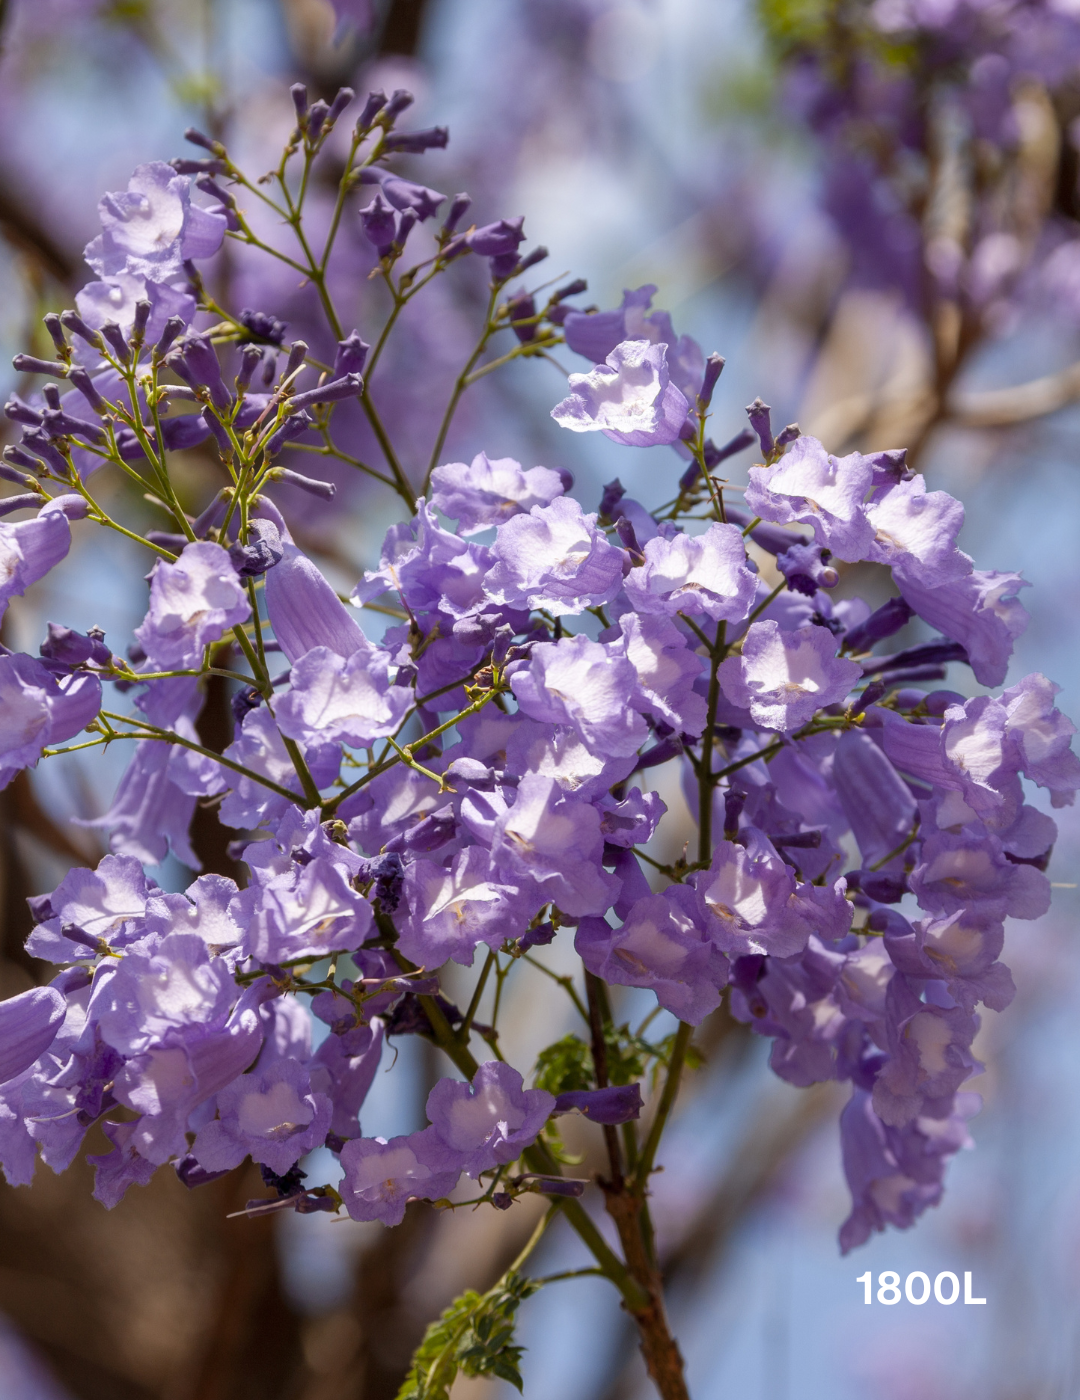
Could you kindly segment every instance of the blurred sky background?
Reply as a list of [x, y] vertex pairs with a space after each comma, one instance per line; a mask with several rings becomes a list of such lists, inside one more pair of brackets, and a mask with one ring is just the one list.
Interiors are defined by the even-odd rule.
[[[528, 233], [551, 249], [543, 274], [587, 277], [590, 300], [609, 308], [625, 288], [651, 281], [678, 328], [728, 360], [712, 405], [718, 442], [743, 426], [743, 406], [758, 393], [773, 405], [776, 426], [795, 419], [837, 449], [828, 411], [837, 399], [906, 372], [916, 332], [889, 294], [851, 290], [823, 348], [807, 311], [843, 253], [816, 201], [814, 143], [781, 113], [755, 8], [748, 0], [428, 0], [417, 53], [374, 58], [363, 81], [416, 92], [416, 124], [448, 124], [451, 146], [424, 161], [424, 182], [475, 193], [478, 221], [524, 213]], [[720, 1179], [739, 1208], [719, 1233], [725, 1243], [677, 1276], [671, 1305], [696, 1400], [958, 1400], [1080, 1396], [1080, 970], [1076, 890], [1058, 888], [1052, 913], [1034, 924], [1011, 924], [1005, 955], [1019, 988], [1016, 1003], [1000, 1016], [986, 1010], [977, 1049], [988, 1070], [971, 1084], [986, 1100], [970, 1127], [976, 1148], [953, 1161], [944, 1202], [908, 1233], [888, 1232], [841, 1260], [835, 1234], [848, 1209], [835, 1119], [844, 1095], [823, 1094], [813, 1114], [766, 1067], [767, 1044], [719, 1045], [667, 1138], [655, 1197], [659, 1228], [673, 1237], [706, 1209]], [[64, 249], [76, 250], [97, 231], [95, 205], [104, 190], [122, 188], [134, 164], [182, 152], [181, 130], [200, 116], [207, 67], [226, 88], [240, 144], [259, 155], [263, 128], [284, 129], [298, 54], [326, 51], [333, 18], [324, 1], [219, 0], [209, 8], [170, 3], [156, 55], [119, 20], [102, 20], [88, 0], [10, 0], [0, 102], [4, 115], [0, 168]], [[1065, 713], [1080, 714], [1080, 409], [1073, 408], [1014, 430], [939, 429], [920, 462], [930, 485], [960, 495], [969, 511], [961, 543], [982, 568], [1023, 569], [1032, 624], [1018, 645], [1009, 679], [1040, 669], [1062, 684]], [[458, 449], [571, 468], [587, 509], [614, 474], [647, 506], [668, 498], [684, 465], [667, 450], [625, 451], [597, 436], [562, 435], [546, 416], [565, 383], [551, 365], [518, 364], [485, 420], [470, 423]], [[533, 1400], [614, 1400], [646, 1394], [612, 1290], [586, 1278], [552, 1286], [522, 1308], [525, 1395]], [[291, 1215], [278, 1221], [277, 1243], [287, 1298], [320, 1338], [353, 1296], [356, 1260], [379, 1229]], [[19, 612], [9, 644], [35, 649], [45, 616], [130, 631], [136, 557], [98, 538]], [[1061, 368], [1077, 356], [1077, 326], [1034, 313], [969, 367], [972, 387], [1013, 383]], [[986, 1307], [864, 1306], [856, 1276], [867, 1270], [971, 1271]], [[425, 1049], [412, 1040], [392, 1077], [381, 1075], [364, 1114], [364, 1133], [389, 1135], [416, 1127]], [[0, 250], [0, 365], [25, 344], [38, 308], [26, 254]], [[0, 1327], [0, 1400], [56, 1400], [71, 1394], [16, 1332]], [[346, 559], [369, 560], [394, 506], [368, 496], [339, 530]], [[1066, 810], [1049, 878], [1064, 886], [1079, 881], [1077, 820]], [[581, 1264], [573, 1240], [554, 1231], [533, 1261], [541, 1273]], [[80, 768], [103, 807], [124, 757], [117, 753]], [[519, 1015], [523, 1056], [560, 1032]], [[71, 803], [65, 779], [42, 773], [40, 789], [62, 815]], [[444, 1244], [466, 1284], [471, 1235]], [[497, 1384], [459, 1382], [453, 1397], [503, 1396]], [[756, 1169], [776, 1171], [763, 1197], [751, 1184]], [[569, 369], [586, 369], [565, 351], [555, 357]], [[126, 1199], [107, 1224], [138, 1208]], [[411, 1072], [418, 1093], [401, 1098]]]

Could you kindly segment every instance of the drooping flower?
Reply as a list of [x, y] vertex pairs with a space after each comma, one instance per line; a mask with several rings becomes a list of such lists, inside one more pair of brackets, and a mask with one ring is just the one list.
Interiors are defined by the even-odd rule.
[[177, 669], [200, 666], [204, 647], [221, 639], [226, 630], [247, 620], [251, 612], [249, 600], [227, 551], [215, 543], [200, 541], [187, 545], [174, 563], [159, 561], [152, 572], [150, 606], [147, 616], [135, 634], [154, 668]]
[[435, 1133], [447, 1148], [458, 1155], [462, 1169], [475, 1178], [483, 1171], [514, 1161], [536, 1138], [554, 1106], [554, 1096], [544, 1090], [524, 1089], [521, 1075], [509, 1065], [497, 1060], [479, 1065], [470, 1084], [444, 1078], [432, 1089], [427, 1102], [427, 1112]]
[[550, 412], [558, 425], [576, 432], [602, 431], [609, 439], [623, 445], [644, 447], [677, 442], [690, 408], [684, 393], [671, 382], [665, 345], [630, 339], [617, 345], [603, 363], [587, 374], [569, 376], [570, 395]]

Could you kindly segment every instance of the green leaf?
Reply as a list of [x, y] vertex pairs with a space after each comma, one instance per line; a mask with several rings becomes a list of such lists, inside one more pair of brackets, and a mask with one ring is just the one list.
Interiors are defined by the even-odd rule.
[[595, 1083], [590, 1047], [576, 1035], [570, 1034], [542, 1050], [537, 1058], [534, 1080], [535, 1087], [557, 1095], [563, 1092], [592, 1089]]
[[521, 1391], [520, 1361], [524, 1348], [513, 1344], [515, 1317], [519, 1304], [542, 1286], [538, 1281], [510, 1271], [483, 1296], [470, 1289], [457, 1298], [427, 1330], [396, 1400], [449, 1400], [449, 1392], [459, 1371], [471, 1377], [491, 1375], [504, 1379]]

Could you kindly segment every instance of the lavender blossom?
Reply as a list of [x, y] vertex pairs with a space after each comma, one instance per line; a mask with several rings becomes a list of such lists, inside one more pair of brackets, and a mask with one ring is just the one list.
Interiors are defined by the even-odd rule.
[[396, 732], [414, 699], [412, 690], [389, 682], [390, 659], [386, 651], [366, 643], [346, 658], [324, 646], [315, 647], [296, 660], [291, 669], [289, 690], [275, 706], [275, 715], [281, 734], [308, 744], [341, 743], [361, 748]]
[[514, 1161], [536, 1138], [555, 1105], [554, 1097], [544, 1090], [524, 1090], [521, 1075], [509, 1065], [498, 1061], [490, 1061], [478, 1067], [470, 1085], [445, 1078], [437, 1083], [427, 1099], [427, 1112], [435, 1134], [446, 1147], [458, 1155], [462, 1169], [475, 1179], [483, 1171]]
[[861, 676], [859, 665], [836, 655], [836, 642], [828, 628], [807, 626], [787, 632], [774, 621], [753, 622], [746, 634], [741, 655], [725, 659], [718, 672], [725, 695], [736, 705], [750, 710], [756, 722], [766, 728], [784, 732], [797, 729], [808, 722], [817, 710], [844, 699]]
[[564, 492], [565, 486], [559, 473], [543, 467], [535, 467], [526, 471], [512, 458], [491, 459], [481, 451], [470, 464], [452, 463], [437, 467], [432, 476], [433, 491], [430, 503], [445, 515], [458, 520], [459, 532], [464, 535], [474, 534], [492, 525], [500, 525], [511, 517], [529, 511], [535, 506], [545, 507]]
[[462, 1169], [460, 1155], [437, 1136], [432, 1127], [422, 1131], [388, 1140], [379, 1138], [355, 1138], [344, 1146], [340, 1157], [346, 1172], [339, 1188], [350, 1217], [358, 1221], [380, 1220], [385, 1225], [401, 1224], [408, 1200], [412, 1198], [439, 1199], [449, 1194], [457, 1183]]
[[666, 538], [660, 535], [643, 545], [645, 563], [631, 570], [625, 581], [626, 594], [636, 612], [673, 615], [681, 611], [696, 616], [706, 616], [715, 621], [741, 621], [751, 609], [757, 586], [756, 572], [749, 563], [740, 531], [734, 526], [714, 522], [700, 537], [679, 534]]
[[312, 1092], [309, 1072], [294, 1059], [280, 1058], [233, 1081], [217, 1094], [218, 1117], [199, 1129], [192, 1150], [201, 1167], [213, 1172], [225, 1171], [235, 1167], [248, 1155], [280, 1176], [288, 1172], [305, 1153], [323, 1144], [330, 1124], [332, 1106], [325, 1094]]
[[101, 278], [123, 274], [141, 276], [152, 282], [167, 283], [181, 277], [184, 260], [210, 258], [220, 247], [227, 224], [222, 212], [202, 209], [190, 202], [190, 178], [178, 175], [165, 162], [153, 162], [137, 167], [125, 192], [106, 194], [98, 207], [104, 232], [84, 250], [87, 262]]
[[641, 341], [625, 341], [616, 346], [604, 363], [588, 374], [569, 376], [570, 395], [550, 412], [558, 425], [576, 432], [602, 431], [612, 441], [629, 446], [644, 447], [674, 443], [678, 439], [690, 407], [685, 395], [671, 381], [665, 346]]
[[41, 987], [29, 990], [0, 1002], [0, 1084], [6, 1083], [30, 1067], [51, 1045], [68, 1009], [63, 997], [53, 988]]
[[58, 681], [42, 662], [22, 653], [0, 656], [0, 789], [7, 786], [21, 769], [36, 766], [44, 748], [68, 741], [96, 717], [101, 704], [101, 683], [95, 675], [78, 672]]
[[214, 543], [197, 542], [187, 545], [175, 563], [157, 562], [151, 576], [150, 607], [146, 618], [135, 633], [152, 665], [166, 670], [200, 666], [204, 647], [222, 637], [226, 630], [248, 619], [252, 609], [227, 551]]
[[610, 544], [595, 527], [596, 515], [585, 515], [577, 501], [559, 496], [548, 506], [533, 506], [527, 515], [516, 515], [501, 525], [492, 552], [496, 560], [484, 583], [488, 595], [494, 602], [516, 608], [544, 608], [558, 616], [577, 614], [592, 606], [601, 606], [613, 600], [622, 583], [624, 553]]
[[536, 720], [575, 728], [589, 749], [612, 758], [635, 753], [648, 733], [643, 718], [627, 706], [627, 699], [637, 680], [631, 662], [581, 634], [552, 643], [542, 643], [533, 648], [527, 670], [517, 671], [510, 682], [522, 712]]

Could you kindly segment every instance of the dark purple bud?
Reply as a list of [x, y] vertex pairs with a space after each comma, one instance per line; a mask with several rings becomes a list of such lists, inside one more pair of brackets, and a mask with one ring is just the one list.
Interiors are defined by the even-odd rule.
[[63, 328], [59, 316], [55, 313], [47, 313], [43, 318], [43, 322], [57, 350], [62, 353], [68, 350], [67, 342], [63, 332]]
[[178, 315], [169, 318], [166, 322], [161, 335], [154, 349], [154, 358], [159, 359], [164, 357], [175, 340], [183, 331], [186, 323]]
[[132, 335], [134, 340], [140, 345], [144, 342], [146, 328], [149, 322], [152, 312], [152, 306], [149, 300], [144, 298], [137, 301], [135, 306]]
[[384, 150], [419, 154], [431, 149], [444, 149], [448, 145], [449, 133], [447, 127], [435, 127], [408, 133], [390, 133], [384, 139]]
[[119, 359], [126, 362], [130, 358], [131, 349], [118, 324], [107, 320], [100, 328], [102, 336]]
[[230, 457], [232, 452], [232, 444], [226, 430], [212, 410], [208, 407], [203, 409], [202, 417], [216, 441], [220, 450], [225, 457]]
[[[789, 588], [806, 596], [812, 596], [820, 588], [834, 588], [839, 581], [839, 575], [835, 567], [830, 564], [831, 551], [815, 543], [794, 543], [776, 556], [777, 566], [787, 581]], [[750, 532], [753, 539], [755, 530]]]
[[237, 392], [244, 395], [250, 386], [251, 379], [262, 360], [262, 350], [257, 346], [249, 344], [244, 346], [241, 352], [241, 367], [236, 379]]
[[458, 224], [471, 205], [471, 197], [466, 193], [462, 192], [455, 195], [452, 200], [446, 217], [442, 226], [444, 233], [451, 234], [456, 230]]
[[[252, 687], [242, 689], [232, 696], [230, 703], [235, 722], [240, 726], [247, 714], [258, 708], [262, 704], [263, 698], [259, 691]], [[232, 558], [232, 550], [229, 554]]]
[[336, 380], [351, 374], [359, 375], [363, 370], [370, 347], [360, 336], [355, 329], [343, 340], [339, 342], [333, 367], [332, 378]]
[[188, 127], [184, 133], [185, 139], [190, 143], [201, 147], [216, 155], [224, 155], [224, 149], [222, 144], [213, 140], [194, 127]]
[[613, 481], [604, 485], [598, 512], [601, 518], [611, 520], [616, 519], [619, 503], [625, 495], [625, 489], [617, 476]]
[[859, 870], [847, 873], [848, 888], [860, 889], [870, 899], [876, 903], [885, 904], [898, 904], [909, 890], [906, 872], [899, 872]]
[[632, 522], [626, 516], [620, 516], [615, 523], [616, 533], [623, 546], [627, 550], [634, 565], [639, 566], [645, 563], [646, 558], [639, 544]]
[[369, 93], [357, 123], [357, 130], [368, 130], [377, 116], [385, 108], [387, 100], [385, 94], [381, 92]]
[[401, 213], [398, 217], [393, 242], [395, 249], [402, 249], [418, 219], [416, 212], [410, 209]]
[[547, 258], [549, 255], [549, 250], [541, 244], [518, 263], [518, 272], [523, 273]]
[[709, 407], [715, 387], [726, 363], [725, 358], [714, 352], [707, 357], [702, 385], [697, 398], [698, 407], [702, 412]]
[[965, 697], [956, 692], [948, 690], [935, 690], [928, 695], [923, 703], [928, 714], [937, 717], [943, 716], [947, 709], [958, 705], [962, 707], [965, 703]]
[[299, 340], [292, 343], [289, 347], [289, 352], [283, 379], [289, 381], [305, 362], [309, 347], [305, 342]]
[[314, 496], [327, 501], [332, 500], [336, 492], [336, 486], [332, 483], [313, 479], [286, 468], [274, 467], [268, 474], [271, 480], [285, 481]]
[[325, 123], [327, 129], [333, 125], [355, 98], [355, 91], [348, 87], [341, 87], [329, 107]]
[[657, 766], [668, 761], [684, 752], [684, 746], [680, 737], [672, 736], [663, 739], [638, 757], [635, 771]]
[[547, 921], [529, 929], [520, 937], [519, 946], [524, 952], [535, 946], [548, 946], [554, 939], [557, 932], [553, 923]]
[[217, 184], [207, 173], [198, 177], [196, 184], [200, 191], [219, 201], [226, 219], [226, 226], [234, 232], [238, 230], [240, 226], [236, 213], [236, 202], [234, 196]]
[[387, 256], [392, 248], [397, 225], [397, 218], [394, 210], [382, 193], [381, 188], [367, 207], [360, 211], [360, 219], [365, 234], [381, 258]]
[[509, 300], [508, 309], [510, 324], [520, 342], [527, 343], [536, 338], [537, 328], [535, 323], [536, 307], [534, 298], [523, 291]]
[[44, 421], [43, 414], [38, 410], [27, 404], [16, 396], [14, 396], [5, 403], [4, 410], [6, 417], [13, 421], [32, 427], [39, 427]]
[[404, 873], [404, 865], [401, 856], [395, 852], [389, 852], [366, 861], [355, 879], [361, 884], [373, 883], [372, 895], [379, 900], [382, 908], [386, 911], [392, 913], [398, 908], [403, 891]]
[[225, 172], [226, 168], [225, 162], [216, 158], [199, 158], [177, 157], [169, 160], [168, 164], [172, 167], [177, 174], [195, 176], [202, 174], [221, 174]]
[[72, 923], [64, 923], [61, 927], [62, 936], [69, 940], [96, 952], [103, 946], [103, 940]]
[[580, 294], [584, 292], [588, 289], [588, 284], [586, 280], [579, 277], [563, 288], [556, 290], [551, 299], [554, 303], [562, 302], [566, 298]]
[[260, 1164], [260, 1174], [265, 1185], [277, 1191], [279, 1196], [286, 1197], [300, 1193], [304, 1190], [302, 1183], [308, 1175], [300, 1169], [298, 1165], [279, 1175], [265, 1164]]
[[501, 220], [481, 227], [465, 235], [469, 247], [480, 256], [493, 257], [516, 252], [518, 247], [525, 237], [523, 230], [524, 215], [512, 220]]
[[743, 792], [729, 790], [725, 793], [724, 802], [724, 838], [729, 841], [734, 841], [738, 833], [741, 814], [746, 802], [747, 794]]
[[775, 446], [771, 426], [771, 408], [758, 397], [746, 409], [750, 424], [759, 441], [762, 453], [768, 458]]
[[504, 624], [497, 628], [492, 644], [492, 664], [496, 666], [502, 666], [512, 645], [515, 633], [513, 627], [508, 624]]
[[324, 100], [320, 99], [311, 105], [308, 113], [307, 134], [308, 139], [312, 142], [316, 141], [329, 113], [329, 106]]
[[541, 1194], [549, 1196], [566, 1197], [579, 1197], [583, 1195], [586, 1183], [582, 1180], [573, 1180], [555, 1177], [544, 1177], [536, 1176], [534, 1180], [535, 1190]]
[[895, 634], [914, 616], [914, 610], [901, 596], [890, 599], [862, 623], [848, 630], [845, 636], [845, 649], [856, 652], [867, 651], [879, 641]]
[[167, 549], [174, 553], [179, 554], [189, 541], [185, 535], [169, 532], [152, 530], [146, 532], [144, 537], [148, 543]]
[[909, 648], [888, 656], [871, 657], [862, 663], [863, 674], [868, 675], [909, 669], [913, 667], [937, 666], [954, 661], [967, 662], [968, 658], [966, 650], [961, 643], [942, 641]]
[[41, 493], [34, 493], [17, 495], [0, 499], [0, 516], [5, 516], [23, 509], [39, 509], [44, 503]]
[[346, 398], [357, 396], [362, 393], [364, 381], [359, 373], [351, 373], [340, 378], [331, 380], [317, 387], [295, 395], [289, 402], [292, 407], [299, 410], [315, 404], [339, 401]]
[[45, 922], [57, 916], [52, 906], [49, 894], [35, 896], [27, 897], [26, 902], [29, 907], [33, 921], [35, 925]]
[[887, 683], [879, 679], [868, 684], [860, 694], [857, 701], [857, 709], [864, 710], [877, 703], [884, 695], [888, 688]]
[[428, 815], [386, 844], [387, 851], [400, 852], [404, 850], [414, 853], [424, 854], [437, 849], [456, 835], [457, 825], [452, 806], [447, 805]]
[[102, 414], [108, 411], [108, 405], [95, 386], [89, 373], [82, 367], [76, 366], [71, 369], [69, 377], [71, 382], [95, 412]]
[[40, 654], [47, 659], [67, 667], [75, 667], [91, 661], [100, 666], [108, 666], [112, 660], [112, 653], [103, 643], [104, 634], [99, 628], [92, 628], [85, 636], [65, 626], [51, 622], [47, 623], [48, 637], [39, 647]]
[[301, 436], [312, 426], [314, 421], [306, 411], [301, 410], [287, 419], [285, 423], [272, 434], [264, 445], [264, 451], [269, 456], [275, 455], [287, 443]]
[[742, 430], [721, 447], [717, 448], [710, 440], [705, 443], [705, 459], [707, 468], [711, 471], [722, 462], [751, 446], [756, 439], [753, 431], [748, 428]]
[[508, 1193], [499, 1191], [493, 1194], [491, 1198], [491, 1203], [494, 1208], [503, 1211], [510, 1209], [513, 1203], [513, 1199]]
[[256, 339], [280, 346], [283, 341], [287, 328], [287, 324], [266, 313], [247, 308], [243, 308], [236, 319]]
[[68, 376], [68, 366], [57, 362], [50, 362], [31, 355], [17, 354], [12, 361], [14, 367], [19, 373], [41, 374], [63, 379]]
[[212, 401], [216, 407], [223, 410], [231, 408], [233, 399], [222, 377], [217, 355], [209, 340], [201, 336], [194, 336], [186, 342], [181, 352], [195, 385], [205, 387], [209, 392]]
[[265, 386], [269, 386], [273, 383], [277, 373], [277, 356], [271, 351], [264, 351], [264, 368], [262, 374], [262, 381]]
[[22, 442], [44, 460], [53, 471], [62, 476], [67, 476], [69, 468], [68, 462], [64, 457], [51, 443], [45, 433], [37, 429], [24, 430]]
[[8, 462], [18, 462], [25, 469], [36, 470], [40, 463], [16, 447], [12, 446], [4, 449], [4, 460], [0, 462], [0, 478], [29, 490], [35, 490], [41, 495], [41, 489], [34, 477], [26, 474], [26, 470], [20, 471]]
[[303, 124], [308, 111], [308, 95], [306, 85], [298, 82], [290, 86], [290, 93], [299, 123]]
[[239, 576], [247, 578], [260, 576], [279, 562], [283, 555], [283, 546], [278, 529], [272, 521], [258, 518], [250, 520], [247, 541], [234, 543], [229, 550], [230, 557]]
[[777, 448], [784, 448], [792, 443], [801, 435], [800, 428], [798, 423], [793, 423], [786, 426], [776, 437], [774, 447]]
[[[416, 101], [413, 94], [404, 89], [397, 89], [392, 94], [388, 102], [384, 97], [382, 115], [385, 120], [392, 121]], [[374, 99], [369, 98], [369, 102]]]
[[557, 1095], [553, 1112], [553, 1117], [576, 1109], [592, 1122], [613, 1125], [638, 1119], [643, 1106], [640, 1084], [634, 1083], [628, 1085], [607, 1087], [591, 1090], [573, 1090]]
[[334, 1212], [338, 1209], [333, 1198], [327, 1195], [317, 1195], [313, 1193], [307, 1193], [294, 1198], [294, 1209], [299, 1214], [304, 1214], [324, 1212]]
[[822, 836], [821, 828], [786, 834], [770, 835], [768, 839], [778, 850], [787, 849], [815, 849], [820, 848]]
[[104, 348], [104, 343], [98, 332], [87, 325], [79, 315], [73, 310], [66, 310], [60, 313], [60, 320], [65, 329], [81, 338], [94, 348], [100, 350]]
[[75, 417], [60, 410], [48, 409], [43, 416], [45, 429], [52, 437], [65, 436], [77, 437], [98, 445], [105, 441], [105, 433], [97, 424]]

